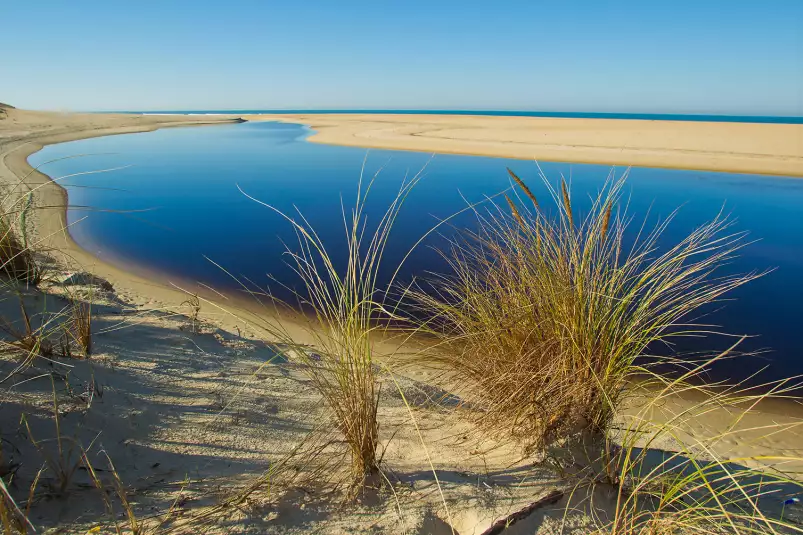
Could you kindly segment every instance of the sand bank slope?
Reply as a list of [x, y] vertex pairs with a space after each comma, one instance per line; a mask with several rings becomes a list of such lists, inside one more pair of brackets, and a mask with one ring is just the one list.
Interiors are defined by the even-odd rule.
[[275, 120], [307, 124], [318, 132], [309, 139], [314, 142], [365, 147], [570, 162], [692, 169], [778, 175], [803, 176], [803, 125], [594, 119], [483, 116], [362, 114], [318, 114], [282, 115], [243, 116], [249, 120]]

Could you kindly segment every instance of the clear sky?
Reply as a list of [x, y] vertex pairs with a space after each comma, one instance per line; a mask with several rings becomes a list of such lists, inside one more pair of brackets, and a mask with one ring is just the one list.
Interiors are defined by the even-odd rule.
[[0, 101], [24, 108], [86, 110], [267, 109], [290, 108], [465, 109], [803, 115], [803, 0], [654, 0], [626, 1], [600, 0], [459, 1], [307, 0], [279, 1], [86, 1], [4, 0], [0, 15]]

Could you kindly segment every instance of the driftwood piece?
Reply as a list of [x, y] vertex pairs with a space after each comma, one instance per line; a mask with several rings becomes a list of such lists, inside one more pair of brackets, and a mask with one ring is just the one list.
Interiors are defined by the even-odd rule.
[[545, 496], [521, 509], [495, 522], [480, 535], [497, 535], [501, 533], [510, 526], [526, 518], [538, 509], [549, 505], [553, 505], [565, 496], [565, 491], [555, 489]]

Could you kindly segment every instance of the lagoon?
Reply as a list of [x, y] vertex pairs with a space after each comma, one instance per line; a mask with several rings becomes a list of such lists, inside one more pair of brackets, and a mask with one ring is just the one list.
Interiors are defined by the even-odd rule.
[[[63, 184], [69, 192], [71, 233], [80, 245], [101, 258], [132, 272], [157, 273], [162, 280], [202, 282], [222, 292], [239, 293], [241, 288], [208, 258], [242, 279], [282, 293], [270, 277], [291, 285], [296, 281], [283, 259], [284, 244], [295, 245], [292, 229], [277, 214], [245, 197], [239, 189], [288, 213], [298, 208], [335, 252], [343, 240], [341, 201], [347, 208], [353, 205], [362, 168], [366, 179], [380, 171], [369, 198], [368, 218], [376, 222], [404, 178], [423, 170], [424, 177], [404, 206], [385, 260], [388, 271], [393, 271], [409, 248], [438, 221], [509, 186], [508, 166], [526, 181], [540, 199], [548, 197], [533, 161], [327, 146], [305, 141], [311, 131], [300, 125], [272, 123], [245, 123], [197, 128], [178, 128], [89, 139], [48, 146], [28, 159], [52, 178], [88, 171], [118, 168], [112, 171], [69, 178]], [[754, 335], [742, 349], [767, 349], [763, 355], [752, 359], [750, 365], [722, 372], [740, 377], [759, 367], [770, 364], [765, 380], [803, 373], [803, 339], [796, 333], [803, 309], [803, 179], [696, 171], [632, 168], [628, 181], [629, 212], [638, 224], [646, 217], [650, 225], [666, 217], [677, 207], [681, 209], [664, 237], [670, 244], [722, 210], [734, 219], [734, 231], [747, 231], [752, 242], [727, 269], [740, 272], [773, 270], [762, 278], [735, 292], [704, 320], [718, 324], [728, 333]], [[601, 165], [538, 162], [550, 181], [570, 180], [576, 206], [582, 211], [584, 200], [599, 189], [612, 169]], [[443, 226], [413, 253], [401, 272], [403, 281], [447, 269], [434, 249], [457, 230], [472, 226], [472, 217], [467, 213]], [[681, 350], [722, 350], [733, 342], [730, 338], [718, 337], [696, 342]]]

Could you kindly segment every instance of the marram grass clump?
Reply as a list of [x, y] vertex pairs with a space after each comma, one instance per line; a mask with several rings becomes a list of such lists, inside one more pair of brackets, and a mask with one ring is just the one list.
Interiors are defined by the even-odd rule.
[[501, 434], [514, 437], [533, 450], [580, 431], [603, 433], [634, 376], [644, 371], [644, 362], [655, 348], [669, 344], [677, 337], [698, 335], [710, 328], [693, 324], [692, 314], [758, 275], [734, 276], [720, 275], [718, 270], [745, 243], [744, 234], [731, 232], [731, 222], [723, 215], [700, 227], [672, 246], [659, 246], [660, 238], [673, 219], [674, 213], [650, 230], [634, 228], [636, 239], [625, 237], [631, 220], [621, 202], [626, 177], [609, 177], [585, 214], [578, 212], [565, 180], [555, 189], [542, 174], [551, 198], [539, 200], [518, 176], [510, 172], [515, 188], [503, 206], [492, 202], [483, 209], [474, 207], [478, 228], [454, 242], [446, 255], [452, 273], [434, 280], [435, 291], [417, 291], [412, 294], [425, 320], [419, 328], [436, 339], [425, 359], [446, 372], [476, 410], [480, 422]]
[[[32, 251], [26, 242], [24, 229], [26, 222], [23, 216], [19, 222], [14, 212], [0, 214], [0, 272], [8, 278], [21, 281], [34, 286], [40, 282], [42, 274]], [[25, 214], [26, 209], [20, 213]]]
[[[295, 229], [299, 247], [287, 250], [288, 263], [301, 282], [301, 289], [294, 292], [297, 303], [286, 303], [271, 295], [270, 302], [278, 310], [261, 324], [290, 358], [302, 363], [304, 372], [325, 401], [331, 416], [331, 428], [338, 432], [346, 445], [351, 459], [349, 473], [351, 491], [359, 491], [367, 480], [375, 480], [380, 468], [378, 411], [380, 388], [376, 343], [389, 322], [396, 318], [386, 290], [380, 286], [380, 269], [391, 230], [407, 197], [422, 176], [420, 172], [411, 179], [405, 181], [385, 212], [374, 225], [369, 225], [365, 211], [367, 198], [377, 175], [364, 186], [361, 177], [354, 207], [350, 212], [343, 211], [345, 255], [332, 253], [302, 213], [291, 216], [249, 196], [280, 214]], [[289, 323], [280, 318], [293, 318]], [[344, 255], [345, 261], [335, 261]]]

